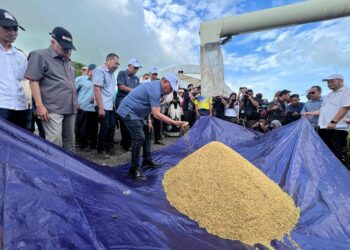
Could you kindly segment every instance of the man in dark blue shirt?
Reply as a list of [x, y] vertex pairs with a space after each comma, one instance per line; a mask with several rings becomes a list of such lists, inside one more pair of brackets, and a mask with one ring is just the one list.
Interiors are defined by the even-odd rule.
[[301, 118], [301, 112], [303, 108], [304, 104], [305, 103], [300, 102], [299, 95], [297, 94], [292, 94], [290, 97], [290, 103], [287, 107], [286, 111], [287, 111], [288, 118], [288, 122], [292, 122], [297, 120]]
[[132, 139], [132, 149], [131, 156], [132, 166], [129, 171], [129, 175], [136, 180], [145, 180], [147, 179], [140, 170], [139, 165], [141, 147], [143, 147], [143, 161], [142, 165], [145, 167], [156, 168], [160, 166], [153, 162], [151, 156], [151, 131], [153, 130], [152, 121], [148, 119], [151, 112], [154, 118], [158, 119], [166, 123], [178, 126], [183, 126], [186, 122], [175, 121], [164, 115], [160, 111], [160, 98], [162, 94], [168, 94], [174, 90], [177, 91], [177, 77], [173, 74], [167, 74], [160, 80], [152, 81], [141, 85], [134, 89], [128, 96], [123, 99], [118, 108], [117, 113], [129, 131]]
[[[127, 69], [119, 72], [117, 77], [118, 93], [116, 97], [115, 109], [116, 108], [117, 109], [124, 98], [135, 88], [140, 85], [140, 81], [138, 77], [136, 75], [141, 66], [139, 62], [136, 58], [134, 58], [129, 60]], [[127, 128], [126, 127], [122, 119], [119, 119], [120, 123], [120, 127], [121, 135], [122, 138], [120, 143], [124, 150], [127, 151], [130, 149], [131, 143], [131, 138]]]

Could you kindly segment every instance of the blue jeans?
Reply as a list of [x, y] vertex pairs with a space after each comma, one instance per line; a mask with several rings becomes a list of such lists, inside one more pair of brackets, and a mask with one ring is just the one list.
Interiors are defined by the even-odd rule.
[[143, 159], [146, 160], [152, 160], [151, 155], [151, 141], [152, 135], [149, 131], [148, 127], [143, 120], [133, 120], [126, 118], [121, 118], [129, 131], [132, 139], [131, 152], [131, 157], [132, 167], [137, 168], [139, 165], [141, 149], [142, 146], [143, 148]]
[[99, 128], [98, 139], [98, 144], [97, 146], [98, 152], [101, 152], [110, 150], [114, 148], [114, 144], [115, 124], [115, 112], [112, 110], [105, 110], [105, 117], [103, 118], [99, 118], [100, 130]]

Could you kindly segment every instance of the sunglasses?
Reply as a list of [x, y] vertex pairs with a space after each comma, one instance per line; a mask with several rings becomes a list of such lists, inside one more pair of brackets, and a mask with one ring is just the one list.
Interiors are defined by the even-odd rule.
[[139, 67], [135, 67], [134, 65], [135, 70], [139, 70]]
[[152, 73], [153, 76], [157, 76], [159, 74], [155, 73]]
[[314, 92], [309, 92], [310, 95], [314, 95], [316, 93]]
[[3, 28], [7, 31], [13, 31], [17, 32], [18, 31], [18, 27], [17, 26], [3, 27], [2, 25], [2, 29]]

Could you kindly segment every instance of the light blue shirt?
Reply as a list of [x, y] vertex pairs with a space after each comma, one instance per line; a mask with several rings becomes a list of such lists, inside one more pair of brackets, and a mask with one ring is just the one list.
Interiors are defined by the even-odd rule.
[[151, 112], [151, 107], [160, 107], [160, 101], [161, 95], [163, 91], [161, 86], [160, 79], [155, 81], [151, 81], [146, 84], [142, 84], [137, 87], [124, 98], [120, 104], [118, 108], [117, 113], [123, 118], [134, 120], [142, 120], [146, 119]]
[[[302, 113], [306, 112], [310, 112], [320, 110], [322, 103], [322, 97], [318, 100], [310, 100], [305, 103], [304, 104], [303, 108], [301, 112]], [[313, 115], [315, 116], [307, 116], [308, 120], [309, 120], [311, 125], [315, 128], [317, 127], [319, 116], [317, 115]]]
[[26, 104], [26, 99], [24, 91], [23, 86], [24, 75], [27, 67], [27, 61], [26, 57], [23, 52], [20, 51], [13, 47], [10, 50], [6, 51], [4, 47], [0, 44], [0, 108], [8, 109], [13, 110], [23, 110], [27, 109]]
[[[110, 72], [108, 68], [103, 64], [95, 69], [93, 73], [93, 81], [94, 85], [101, 87], [101, 92], [102, 104], [104, 108], [104, 110], [109, 110], [109, 111], [113, 110], [113, 98], [115, 90], [116, 82], [116, 80], [114, 74]], [[96, 101], [95, 104], [96, 106]]]
[[94, 101], [93, 103], [94, 97], [93, 83], [92, 80], [87, 76], [79, 76], [81, 77], [77, 77], [75, 81], [77, 97], [78, 105], [81, 110], [86, 111], [95, 112], [94, 105]]

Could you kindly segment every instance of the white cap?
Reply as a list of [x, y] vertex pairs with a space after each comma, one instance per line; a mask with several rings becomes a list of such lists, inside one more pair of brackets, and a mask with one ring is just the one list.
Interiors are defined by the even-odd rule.
[[134, 67], [141, 68], [141, 66], [138, 59], [134, 58], [130, 59], [128, 63], [129, 65], [133, 65]]
[[177, 84], [178, 80], [175, 74], [171, 73], [169, 73], [165, 75], [164, 78], [168, 81], [169, 81], [173, 90], [174, 91], [178, 91], [178, 87]]
[[276, 128], [282, 127], [282, 125], [280, 121], [278, 120], [273, 120], [271, 123], [272, 126], [273, 124], [274, 128]]
[[157, 67], [153, 66], [150, 68], [150, 74], [159, 74], [159, 71]]
[[344, 77], [340, 74], [333, 74], [329, 75], [326, 79], [325, 77], [322, 81], [327, 81], [337, 79], [344, 80]]

